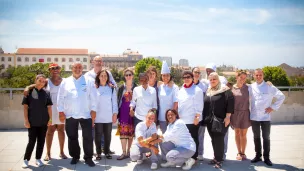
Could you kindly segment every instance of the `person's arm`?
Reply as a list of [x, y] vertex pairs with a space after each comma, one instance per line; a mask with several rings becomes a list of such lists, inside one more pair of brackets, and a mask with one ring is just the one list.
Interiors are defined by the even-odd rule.
[[136, 92], [137, 88], [134, 88], [133, 95], [132, 93], [132, 98], [130, 104], [130, 109], [129, 113], [132, 118], [134, 115], [134, 108], [136, 107], [137, 95], [137, 90]]
[[154, 94], [152, 97], [153, 99], [152, 109], [155, 110], [157, 110], [157, 92], [155, 88], [153, 88], [155, 93]]
[[27, 86], [24, 90], [23, 94], [25, 95], [23, 96], [28, 96], [30, 90], [35, 89], [33, 88], [37, 85], [35, 84], [34, 84]]
[[113, 111], [112, 122], [115, 123], [117, 122], [118, 106], [117, 101], [117, 94], [115, 89], [113, 89], [112, 98], [112, 109]]
[[47, 105], [46, 103], [47, 106], [49, 118], [48, 126], [51, 125], [52, 125], [52, 105], [53, 105], [50, 94], [51, 93], [47, 92]]
[[65, 99], [67, 95], [67, 92], [65, 88], [66, 80], [62, 80], [62, 82], [59, 88], [57, 98], [57, 109], [59, 113], [59, 118], [62, 123], [64, 123], [65, 119], [64, 109]]
[[224, 120], [225, 126], [226, 128], [230, 123], [230, 118], [232, 113], [233, 115], [234, 111], [234, 97], [231, 91], [232, 90], [228, 90], [225, 92], [226, 100], [226, 116]]
[[173, 89], [173, 103], [174, 101], [173, 105], [173, 109], [177, 111], [178, 109], [178, 96], [179, 88], [176, 86], [174, 86]]
[[50, 105], [51, 106], [47, 106], [49, 118], [50, 118], [48, 122], [48, 126], [52, 125], [52, 106]]
[[98, 103], [97, 96], [97, 88], [95, 86], [94, 82], [90, 81], [89, 81], [88, 85], [89, 89], [90, 103], [90, 114], [92, 121], [92, 127], [94, 127], [94, 123], [96, 118], [97, 104]]
[[28, 105], [26, 104], [22, 105], [24, 106], [24, 125], [26, 128], [30, 128], [31, 127], [29, 122], [28, 115]]
[[271, 113], [274, 109], [275, 111], [278, 110], [284, 101], [285, 99], [285, 95], [279, 90], [275, 87], [273, 86], [271, 86], [271, 93], [276, 100], [270, 107], [266, 109], [266, 113]]
[[117, 85], [115, 81], [111, 72], [109, 71], [107, 71], [109, 75], [109, 78], [110, 82], [115, 86], [113, 87], [117, 87]]
[[204, 95], [202, 90], [200, 89], [198, 89], [200, 90], [195, 92], [194, 103], [195, 112], [196, 114], [194, 119], [194, 123], [196, 126], [199, 122], [203, 111], [204, 103]]

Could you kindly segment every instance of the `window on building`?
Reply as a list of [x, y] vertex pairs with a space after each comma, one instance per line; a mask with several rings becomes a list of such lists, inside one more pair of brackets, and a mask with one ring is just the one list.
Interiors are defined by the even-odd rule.
[[80, 58], [76, 58], [76, 61], [80, 61]]
[[62, 69], [65, 69], [65, 65], [62, 65]]
[[29, 58], [27, 56], [25, 59], [25, 62], [29, 62]]
[[11, 57], [8, 57], [8, 61], [11, 61]]
[[13, 67], [10, 65], [8, 65], [8, 68]]
[[73, 62], [73, 58], [69, 58], [69, 62]]
[[5, 58], [3, 57], [1, 57], [1, 61], [5, 61]]
[[19, 62], [21, 62], [21, 57], [18, 57], [17, 60]]
[[0, 69], [5, 69], [5, 65], [3, 63], [0, 67]]
[[47, 58], [47, 62], [51, 62], [51, 58]]
[[32, 62], [36, 62], [37, 61], [36, 57], [32, 57]]
[[66, 62], [66, 59], [64, 58], [62, 58], [62, 62]]
[[87, 69], [87, 65], [84, 65], [83, 68], [84, 69], [86, 70]]
[[83, 58], [83, 62], [87, 62], [87, 58]]
[[58, 58], [54, 58], [54, 61], [57, 62], [58, 62]]

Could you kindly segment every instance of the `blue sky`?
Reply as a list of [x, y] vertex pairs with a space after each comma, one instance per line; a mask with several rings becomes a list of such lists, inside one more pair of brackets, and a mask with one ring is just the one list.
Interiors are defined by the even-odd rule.
[[22, 0], [0, 0], [0, 44], [5, 52], [14, 52], [15, 47], [74, 48], [87, 48], [92, 52], [115, 54], [121, 53], [128, 48], [137, 50], [145, 56], [172, 56], [175, 63], [182, 58], [188, 59], [191, 66], [203, 66], [207, 63], [213, 62], [219, 65], [224, 64], [232, 65], [242, 68], [255, 68], [270, 65], [278, 65], [284, 62], [294, 66], [304, 66], [304, 1], [287, 0], [247, 1], [236, 0], [232, 1], [221, 1], [215, 0], [211, 1], [189, 0], [131, 0], [92, 1], [58, 0], [46, 1]]

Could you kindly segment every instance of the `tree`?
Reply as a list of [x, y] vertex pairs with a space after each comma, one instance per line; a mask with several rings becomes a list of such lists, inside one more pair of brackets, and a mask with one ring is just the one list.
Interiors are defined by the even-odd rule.
[[170, 71], [172, 79], [176, 85], [181, 86], [183, 83], [182, 76], [183, 70], [178, 68], [171, 67]]
[[291, 76], [289, 79], [290, 85], [293, 86], [304, 86], [304, 76]]
[[139, 73], [143, 73], [146, 72], [147, 69], [151, 66], [155, 66], [159, 74], [162, 66], [162, 65], [161, 61], [157, 59], [151, 58], [144, 58], [140, 60], [135, 64], [135, 77], [138, 77]]
[[117, 71], [119, 70], [115, 67], [113, 68], [112, 68], [111, 72], [114, 79], [117, 84], [118, 84], [122, 81], [123, 81], [124, 78], [123, 71]]
[[273, 85], [278, 86], [289, 86], [290, 84], [286, 73], [282, 68], [278, 67], [267, 66], [263, 68], [264, 76], [264, 80], [266, 81], [270, 81]]

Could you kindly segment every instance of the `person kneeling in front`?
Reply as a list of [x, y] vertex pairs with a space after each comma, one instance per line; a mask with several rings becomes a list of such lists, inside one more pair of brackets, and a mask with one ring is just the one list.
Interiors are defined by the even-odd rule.
[[156, 126], [154, 122], [156, 115], [154, 111], [153, 110], [149, 110], [147, 115], [146, 116], [146, 120], [139, 123], [137, 125], [135, 129], [135, 143], [131, 145], [130, 153], [130, 157], [132, 161], [137, 161], [137, 164], [142, 164], [143, 162], [143, 153], [151, 152], [152, 154], [150, 158], [152, 162], [151, 167], [151, 169], [157, 169], [158, 158], [157, 156], [159, 152], [158, 147], [150, 144], [149, 143], [154, 140], [157, 139], [157, 131]]

